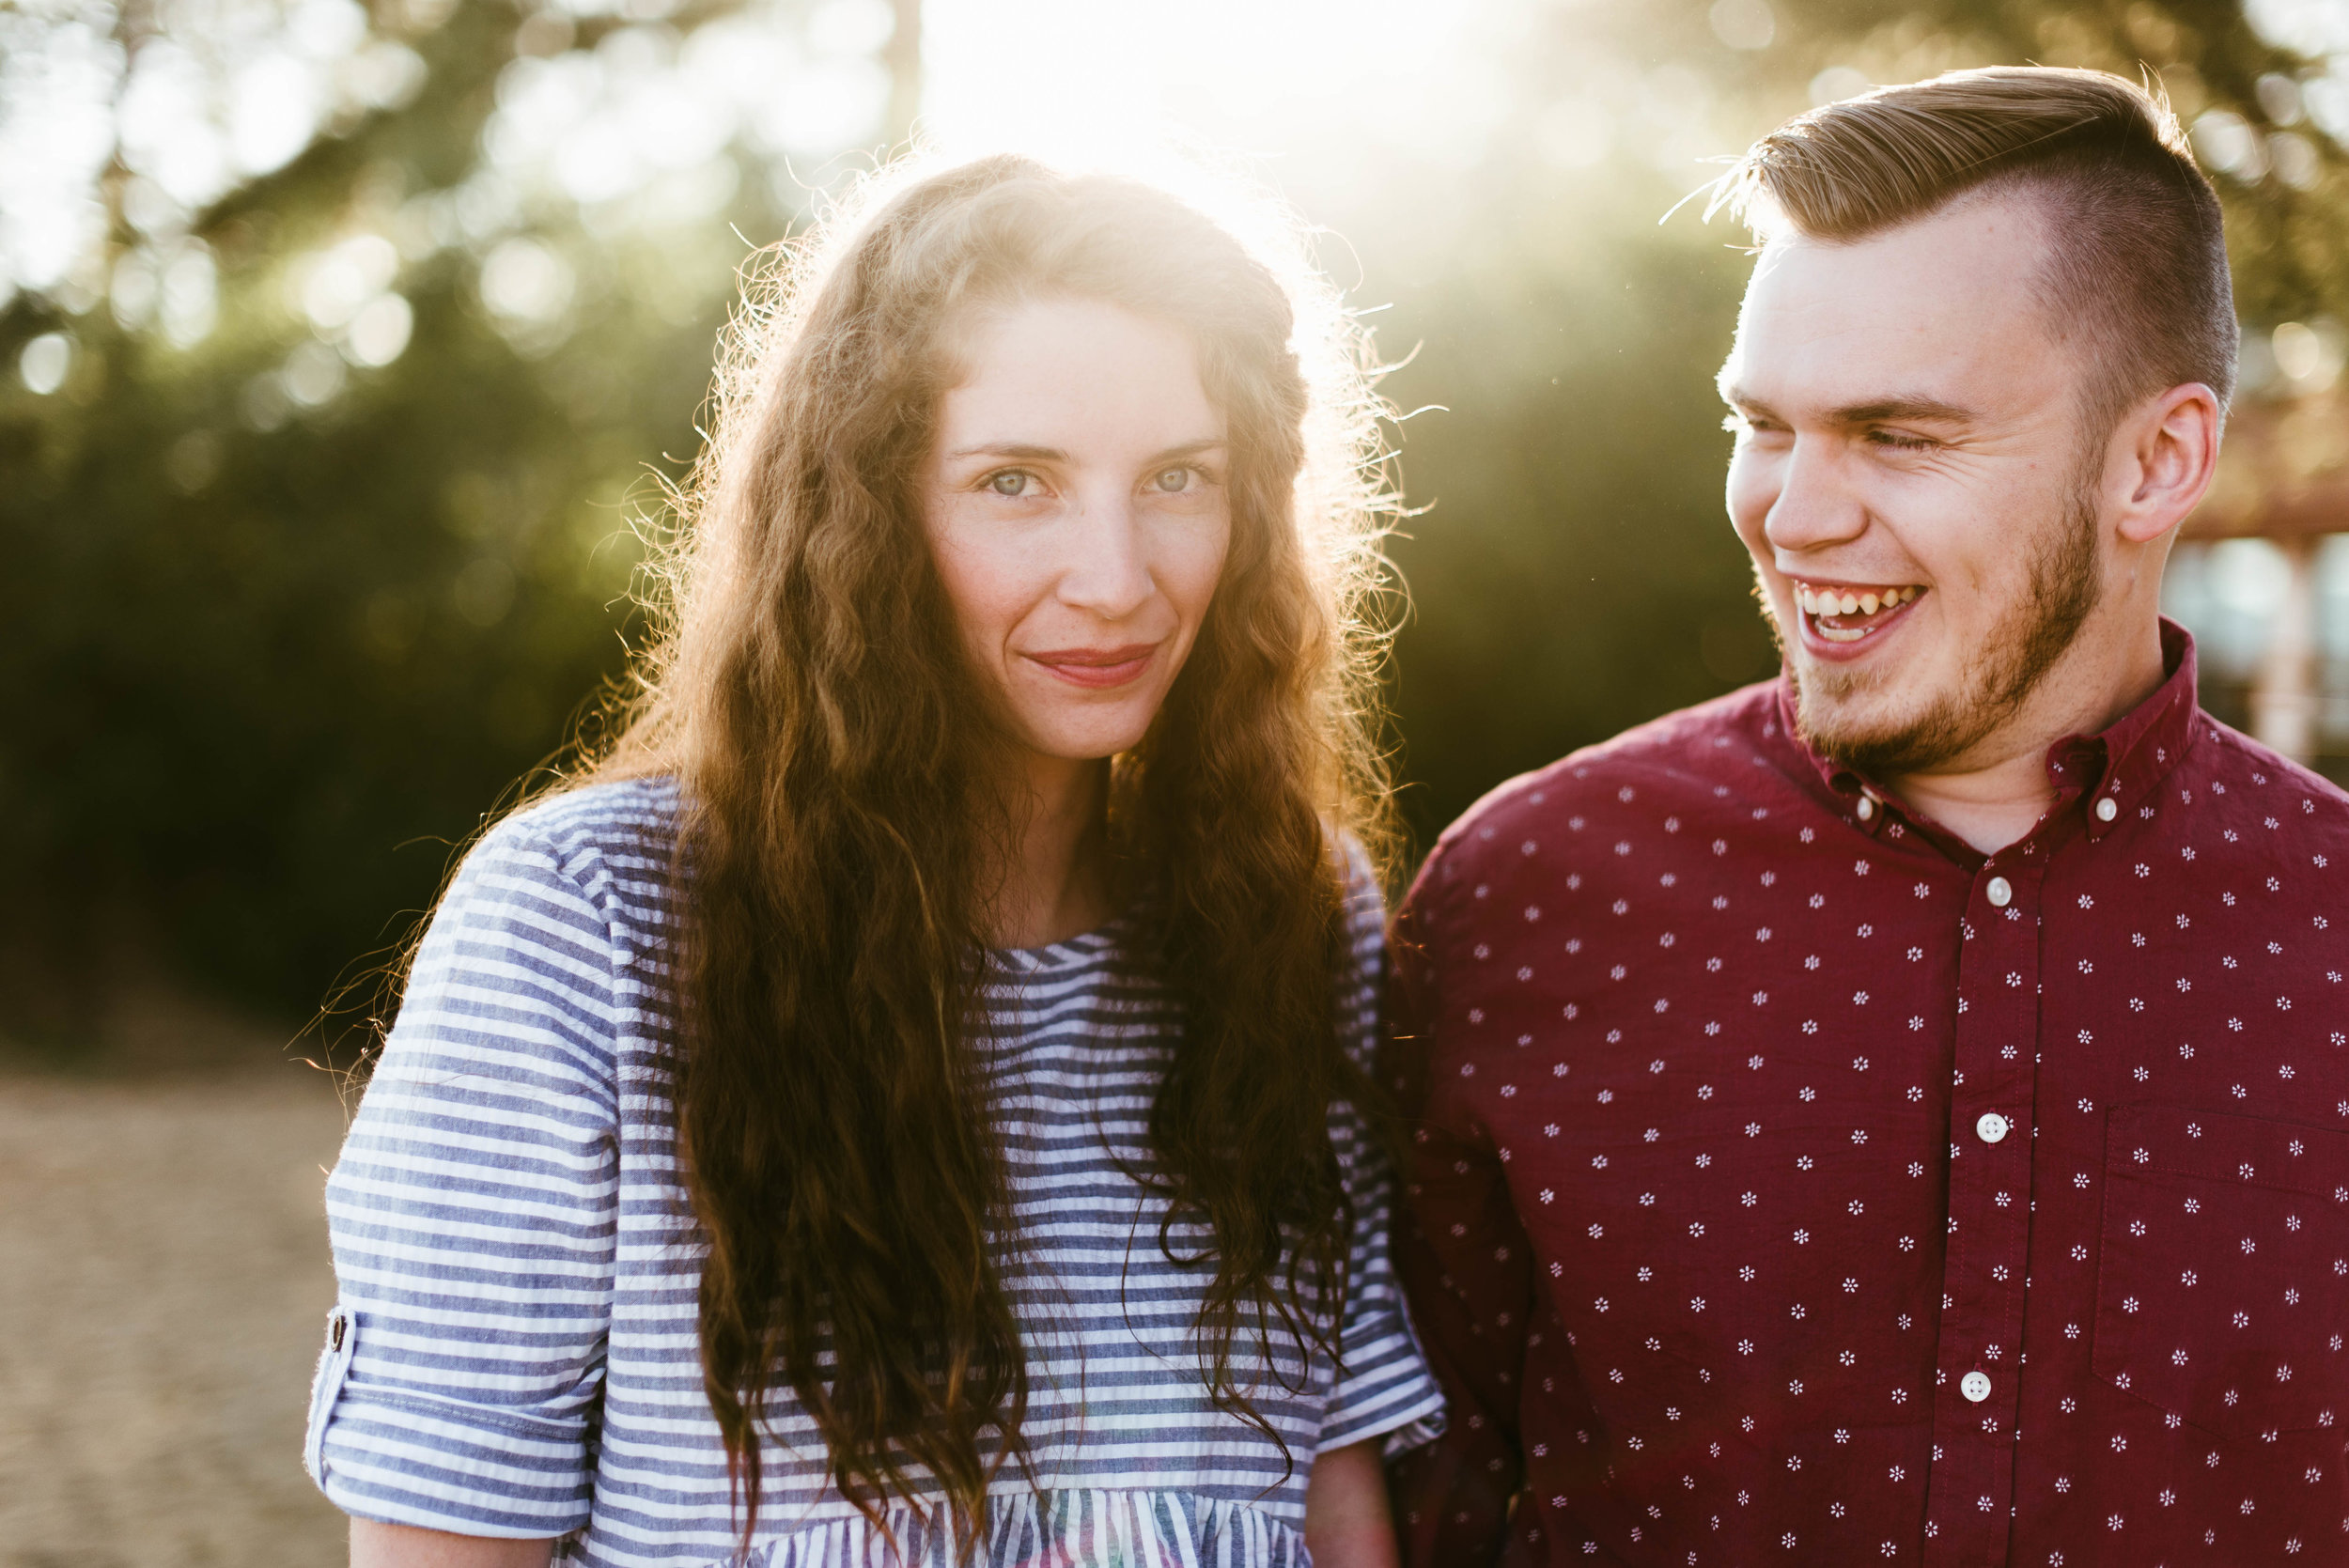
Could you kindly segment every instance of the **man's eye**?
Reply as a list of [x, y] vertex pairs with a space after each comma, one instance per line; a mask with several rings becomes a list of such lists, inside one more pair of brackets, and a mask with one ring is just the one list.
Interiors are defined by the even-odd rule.
[[1159, 472], [1152, 481], [1153, 487], [1165, 493], [1176, 493], [1188, 488], [1193, 472], [1186, 467], [1176, 467]]
[[1025, 494], [1033, 477], [1022, 471], [1003, 471], [990, 476], [987, 482], [988, 488], [995, 493], [1008, 497], [1018, 497]]
[[1872, 439], [1875, 444], [1901, 450], [1918, 451], [1929, 449], [1938, 443], [1930, 439], [1901, 431], [1878, 430], [1872, 433]]

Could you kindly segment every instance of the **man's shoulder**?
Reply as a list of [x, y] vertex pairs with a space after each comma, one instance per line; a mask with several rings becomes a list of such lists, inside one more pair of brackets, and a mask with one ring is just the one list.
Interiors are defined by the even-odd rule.
[[1500, 784], [1481, 799], [1440, 835], [1435, 854], [1455, 862], [1472, 862], [1500, 851], [1518, 852], [1528, 837], [1561, 823], [1577, 831], [1636, 802], [1643, 817], [1659, 809], [1680, 809], [1698, 815], [1732, 810], [1757, 772], [1777, 770], [1766, 751], [1783, 739], [1776, 682], [1764, 682], [1657, 719]]
[[2349, 792], [2307, 767], [2295, 762], [2203, 711], [2198, 711], [2196, 743], [2166, 785], [2181, 797], [2176, 803], [2214, 809], [2221, 815], [2242, 814], [2256, 817], [2262, 828], [2295, 829], [2295, 842], [2304, 842], [2309, 835], [2349, 846]]

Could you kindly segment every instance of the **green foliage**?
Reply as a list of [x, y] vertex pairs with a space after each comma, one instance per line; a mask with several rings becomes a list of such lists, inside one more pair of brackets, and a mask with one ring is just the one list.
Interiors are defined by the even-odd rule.
[[544, 244], [574, 256], [580, 276], [571, 328], [560, 342], [507, 339], [477, 299], [475, 256], [460, 242], [412, 260], [400, 281], [415, 318], [407, 351], [382, 369], [350, 368], [342, 393], [307, 411], [256, 385], [310, 334], [287, 300], [290, 261], [355, 226], [382, 226], [401, 201], [464, 179], [516, 15], [485, 4], [461, 9], [432, 44], [430, 89], [412, 107], [326, 142], [202, 221], [222, 268], [222, 326], [192, 350], [114, 326], [102, 306], [68, 321], [23, 303], [0, 326], [0, 355], [62, 323], [77, 339], [73, 376], [58, 396], [0, 390], [1, 546], [19, 587], [8, 725], [0, 734], [0, 874], [24, 928], [8, 932], [16, 1017], [82, 1000], [103, 974], [38, 972], [117, 947], [108, 929], [128, 918], [205, 986], [298, 1017], [344, 972], [403, 940], [460, 843], [620, 668], [639, 547], [631, 521], [694, 454], [713, 345], [744, 246], [731, 232], [781, 232], [761, 187], [693, 233], [704, 248], [592, 242], [559, 210], [525, 215]]
[[[1405, 473], [1413, 500], [1427, 509], [1393, 546], [1416, 609], [1397, 646], [1395, 700], [1409, 779], [1406, 810], [1422, 841], [1499, 781], [1667, 710], [1769, 674], [1777, 663], [1750, 596], [1750, 574], [1719, 505], [1728, 442], [1711, 377], [1727, 345], [1745, 267], [1735, 251], [1656, 233], [1664, 195], [1618, 241], [1579, 256], [1534, 243], [1429, 285], [1396, 314], [1422, 351], [1385, 389], [1404, 406], [1442, 405], [1404, 424]], [[1506, 204], [1478, 220], [1505, 223]]]
[[[199, 221], [222, 270], [221, 325], [192, 349], [28, 299], [0, 314], [0, 365], [35, 334], [64, 327], [78, 343], [72, 377], [55, 396], [0, 387], [0, 541], [16, 590], [0, 762], [0, 878], [17, 928], [0, 930], [0, 1025], [39, 993], [86, 995], [128, 910], [191, 976], [288, 1016], [303, 1014], [354, 961], [403, 938], [461, 842], [620, 668], [637, 548], [629, 510], [688, 463], [734, 264], [790, 218], [754, 179], [720, 216], [680, 227], [616, 232], [527, 194], [498, 228], [414, 245], [398, 283], [415, 316], [406, 352], [305, 411], [255, 393], [312, 334], [287, 297], [301, 259], [356, 229], [399, 230], [433, 194], [468, 187], [520, 14], [490, 0], [469, 0], [420, 46], [431, 70], [417, 101], [348, 128]], [[1720, 41], [1701, 0], [1636, 7], [1529, 7], [1505, 53], [1518, 118], [1475, 165], [1293, 166], [1290, 194], [1352, 242], [1388, 353], [1418, 353], [1384, 388], [1404, 408], [1440, 404], [1401, 427], [1406, 479], [1419, 515], [1394, 548], [1417, 605], [1398, 642], [1395, 695], [1412, 823], [1424, 840], [1494, 783], [1652, 716], [1768, 675], [1776, 665], [1719, 501], [1727, 444], [1713, 387], [1747, 270], [1740, 233], [1664, 211], [1703, 175], [1687, 147], [1725, 154], [1808, 104], [1814, 77], [1836, 66], [1891, 82], [1957, 66], [2030, 60], [2160, 70], [2188, 119], [2217, 108], [2276, 133], [2260, 78], [2306, 69], [2251, 30], [2232, 0], [2052, 7], [2017, 0], [1932, 0], [1893, 11], [1858, 0], [1775, 0], [1772, 41], [1743, 53]], [[2349, 316], [2349, 249], [2339, 149], [2301, 125], [2320, 162], [2309, 189], [2269, 176], [2222, 179], [2247, 321]], [[567, 331], [535, 334], [497, 320], [480, 300], [481, 254], [515, 225], [568, 262], [578, 280]], [[1619, 131], [1605, 157], [1557, 156], [1545, 116], [1583, 100], [1614, 105]]]

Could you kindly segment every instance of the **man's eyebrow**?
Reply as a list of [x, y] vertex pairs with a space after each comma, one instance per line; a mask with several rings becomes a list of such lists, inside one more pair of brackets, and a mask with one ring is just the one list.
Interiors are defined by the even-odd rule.
[[1895, 396], [1859, 404], [1847, 405], [1830, 411], [1829, 422], [1847, 425], [1872, 424], [1891, 421], [1924, 421], [1939, 423], [1967, 423], [1981, 417], [1975, 411], [1930, 397], [1915, 396]]
[[[1897, 396], [1839, 407], [1827, 412], [1826, 423], [1847, 426], [1906, 421], [1915, 421], [1951, 424], [1971, 422], [1981, 417], [1975, 411], [1922, 396]], [[1742, 388], [1733, 385], [1721, 389], [1722, 399], [1737, 410], [1776, 420], [1780, 417], [1765, 403]]]

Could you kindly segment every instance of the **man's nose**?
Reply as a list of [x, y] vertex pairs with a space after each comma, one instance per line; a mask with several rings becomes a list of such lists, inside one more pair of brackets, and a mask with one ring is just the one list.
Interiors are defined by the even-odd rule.
[[1131, 496], [1089, 497], [1073, 517], [1069, 538], [1069, 554], [1061, 576], [1058, 596], [1064, 602], [1109, 621], [1122, 620], [1145, 604], [1156, 590], [1143, 547], [1141, 523]]
[[1793, 554], [1846, 542], [1859, 536], [1867, 528], [1868, 511], [1831, 442], [1797, 438], [1781, 473], [1781, 481], [1765, 520], [1764, 535], [1774, 550]]

